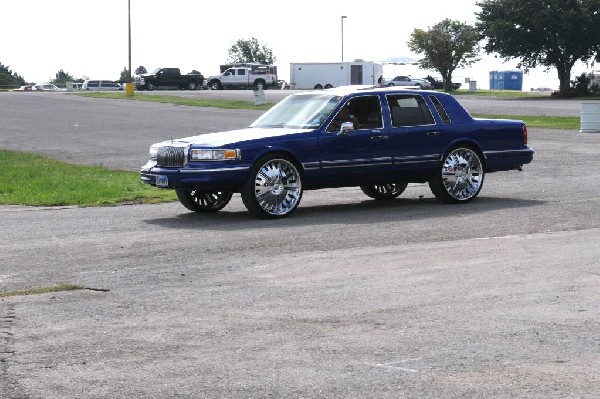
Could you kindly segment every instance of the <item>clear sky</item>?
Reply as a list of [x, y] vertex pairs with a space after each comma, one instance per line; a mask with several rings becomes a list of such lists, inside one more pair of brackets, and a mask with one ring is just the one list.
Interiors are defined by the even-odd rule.
[[[289, 66], [291, 62], [338, 62], [342, 60], [342, 15], [348, 17], [343, 20], [343, 61], [358, 59], [379, 62], [397, 56], [420, 57], [408, 50], [406, 43], [415, 28], [426, 29], [446, 18], [474, 24], [477, 0], [421, 0], [417, 2], [397, 0], [348, 1], [344, 0], [316, 0], [259, 2], [235, 0], [224, 1], [202, 0], [131, 0], [131, 34], [132, 70], [142, 65], [150, 71], [158, 67], [180, 67], [185, 74], [195, 69], [207, 76], [219, 73], [219, 64], [227, 63], [228, 50], [237, 40], [256, 38], [260, 44], [273, 50], [280, 78], [289, 81]], [[117, 80], [122, 70], [128, 66], [128, 0], [14, 0], [2, 2], [2, 20], [0, 24], [0, 62], [29, 81], [39, 83], [50, 80], [61, 68], [75, 78], [109, 79]], [[466, 77], [478, 81], [478, 88], [489, 89], [489, 70], [514, 70], [517, 61], [505, 63], [500, 59], [482, 53], [483, 59], [468, 69], [455, 71], [454, 81], [463, 82]], [[555, 69], [545, 72], [540, 68], [524, 75], [524, 90], [534, 87], [559, 88]], [[384, 67], [384, 77], [389, 78], [405, 72], [416, 77], [428, 75], [415, 67]], [[579, 74], [587, 70], [584, 65], [578, 65], [573, 72]]]

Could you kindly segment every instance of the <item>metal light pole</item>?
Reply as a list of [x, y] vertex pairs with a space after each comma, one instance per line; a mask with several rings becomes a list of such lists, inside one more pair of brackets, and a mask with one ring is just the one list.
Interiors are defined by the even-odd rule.
[[344, 59], [344, 19], [348, 17], [346, 16], [341, 16], [341, 60], [343, 63]]
[[131, 21], [130, 4], [131, 0], [128, 0], [128, 67], [126, 87], [126, 96], [133, 96], [134, 93], [132, 80], [131, 77]]

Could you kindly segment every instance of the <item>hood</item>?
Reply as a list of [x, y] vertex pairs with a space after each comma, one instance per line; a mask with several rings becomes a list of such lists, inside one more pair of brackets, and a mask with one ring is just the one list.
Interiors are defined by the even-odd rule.
[[183, 147], [190, 144], [212, 148], [222, 147], [228, 145], [234, 145], [238, 143], [283, 136], [301, 133], [305, 133], [311, 131], [310, 129], [295, 129], [273, 128], [266, 129], [264, 128], [245, 128], [243, 129], [191, 136], [173, 140], [169, 140], [152, 145], [155, 146], [168, 146]]

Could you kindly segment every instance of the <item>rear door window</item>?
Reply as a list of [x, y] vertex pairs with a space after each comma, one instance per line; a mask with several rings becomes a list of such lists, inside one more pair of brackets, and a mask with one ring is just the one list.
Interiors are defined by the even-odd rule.
[[402, 94], [392, 94], [387, 96], [392, 125], [393, 127], [430, 125], [435, 123], [431, 112], [424, 100], [420, 95]]

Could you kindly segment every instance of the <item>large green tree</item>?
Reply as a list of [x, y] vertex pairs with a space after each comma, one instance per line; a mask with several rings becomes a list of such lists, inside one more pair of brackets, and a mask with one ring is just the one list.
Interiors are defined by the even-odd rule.
[[26, 84], [25, 79], [19, 75], [15, 72], [11, 71], [9, 66], [5, 66], [0, 62], [0, 88], [5, 87], [16, 87], [21, 86]]
[[256, 62], [269, 65], [274, 63], [275, 61], [272, 50], [265, 46], [261, 46], [256, 38], [250, 38], [252, 39], [245, 40], [241, 39], [236, 41], [228, 51], [229, 57], [227, 63], [233, 63]]
[[420, 68], [436, 70], [441, 74], [444, 84], [444, 90], [449, 91], [453, 90], [452, 83], [452, 74], [458, 68], [467, 67], [478, 60], [479, 46], [480, 37], [476, 29], [472, 26], [462, 22], [445, 19], [426, 30], [415, 29], [411, 35], [408, 46], [411, 51], [425, 56], [419, 62]]
[[557, 68], [561, 95], [567, 96], [570, 92], [571, 70], [577, 61], [587, 62], [600, 61], [600, 0], [484, 0], [477, 3], [481, 10], [477, 13], [478, 21], [476, 26], [483, 37], [487, 39], [484, 47], [487, 52], [498, 54], [506, 59], [520, 59], [518, 66], [527, 70], [538, 66], [553, 67]]
[[74, 80], [73, 76], [66, 72], [62, 69], [61, 69], [55, 74], [55, 78], [50, 81], [50, 83], [52, 83], [58, 86], [65, 86], [66, 82], [73, 82]]

